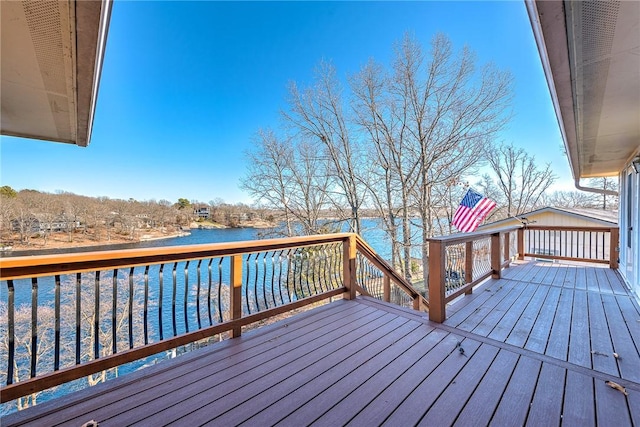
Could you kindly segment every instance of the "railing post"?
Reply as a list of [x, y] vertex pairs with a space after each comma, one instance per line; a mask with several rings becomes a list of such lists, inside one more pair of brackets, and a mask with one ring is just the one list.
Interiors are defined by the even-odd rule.
[[619, 228], [610, 228], [610, 257], [609, 264], [610, 268], [614, 269], [618, 269], [619, 241]]
[[356, 299], [356, 240], [355, 235], [351, 235], [343, 241], [343, 283], [347, 290], [344, 295], [344, 299]]
[[445, 283], [445, 245], [440, 241], [429, 240], [429, 247], [429, 320], [442, 324], [446, 318]]
[[[230, 299], [231, 315], [231, 320], [239, 320], [242, 316], [242, 255], [235, 255], [231, 257], [230, 275], [231, 285]], [[241, 326], [235, 326], [232, 330], [232, 338], [241, 337]]]
[[383, 300], [386, 302], [390, 302], [390, 276], [386, 274], [383, 277]]
[[508, 232], [504, 234], [504, 241], [503, 256], [504, 260], [506, 263], [505, 268], [509, 268], [510, 264], [510, 232]]
[[[471, 283], [473, 280], [473, 241], [468, 241], [465, 245], [465, 283]], [[464, 293], [468, 295], [472, 293], [473, 289], [471, 287]]]
[[500, 258], [501, 250], [500, 252], [501, 246], [500, 233], [492, 233], [491, 236], [491, 260], [492, 278], [497, 279], [501, 278], [501, 262]]
[[519, 228], [517, 231], [517, 244], [518, 256], [518, 260], [524, 260], [524, 228]]

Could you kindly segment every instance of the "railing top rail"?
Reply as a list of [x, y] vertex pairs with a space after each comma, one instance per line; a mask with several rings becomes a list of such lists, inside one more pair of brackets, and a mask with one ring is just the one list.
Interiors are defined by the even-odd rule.
[[405, 279], [400, 275], [382, 258], [377, 254], [361, 236], [357, 235], [356, 238], [356, 244], [358, 251], [362, 254], [369, 260], [385, 271], [385, 273], [389, 275], [390, 279], [406, 292], [412, 299], [418, 298], [424, 306], [428, 307], [428, 301]]
[[5, 280], [98, 270], [122, 267], [159, 264], [163, 263], [251, 253], [340, 242], [355, 234], [353, 233], [328, 234], [275, 239], [207, 244], [119, 250], [97, 251], [67, 254], [62, 254], [0, 258], [0, 279]]
[[440, 242], [444, 243], [448, 245], [467, 242], [476, 240], [495, 234], [500, 233], [504, 233], [514, 231], [523, 227], [521, 224], [516, 226], [512, 226], [495, 229], [484, 231], [479, 231], [468, 233], [459, 233], [443, 236], [439, 236], [426, 239], [430, 242]]
[[585, 231], [604, 232], [608, 232], [614, 229], [618, 229], [618, 226], [607, 227], [601, 226], [560, 226], [538, 225], [528, 225], [524, 228], [531, 230], [536, 230], [575, 231]]

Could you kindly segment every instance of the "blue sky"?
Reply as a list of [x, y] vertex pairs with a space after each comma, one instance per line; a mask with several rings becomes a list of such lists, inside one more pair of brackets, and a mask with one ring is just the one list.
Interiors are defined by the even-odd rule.
[[331, 60], [342, 78], [357, 71], [371, 57], [387, 65], [392, 56], [393, 44], [408, 30], [426, 47], [435, 32], [443, 32], [451, 38], [457, 50], [467, 43], [476, 53], [480, 64], [491, 61], [513, 73], [515, 79], [514, 118], [500, 139], [524, 148], [541, 163], [551, 162], [560, 179], [555, 189], [571, 189], [571, 177], [551, 101], [523, 1], [483, 2], [216, 2], [114, 1], [92, 138], [88, 148], [2, 136], [0, 183], [18, 189], [28, 188], [51, 192], [62, 190], [84, 195], [141, 200], [186, 198], [207, 201], [220, 197], [228, 202], [251, 202], [250, 198], [237, 187], [246, 170], [244, 151], [250, 147], [252, 137], [260, 127], [277, 126], [280, 110], [286, 106], [286, 85], [291, 80], [304, 84], [311, 82], [313, 70], [321, 59]]

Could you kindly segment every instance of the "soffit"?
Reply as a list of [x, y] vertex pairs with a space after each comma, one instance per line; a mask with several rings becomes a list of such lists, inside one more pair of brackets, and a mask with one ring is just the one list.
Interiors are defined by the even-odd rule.
[[573, 172], [575, 178], [617, 175], [625, 166], [640, 144], [640, 1], [535, 1], [536, 17], [532, 17], [532, 22], [538, 18], [543, 37], [537, 37], [540, 53], [548, 59], [549, 68], [547, 77], [556, 100], [556, 111], [563, 129], [563, 136]]
[[89, 142], [110, 12], [110, 1], [1, 1], [1, 76], [1, 134], [69, 143], [86, 146]]

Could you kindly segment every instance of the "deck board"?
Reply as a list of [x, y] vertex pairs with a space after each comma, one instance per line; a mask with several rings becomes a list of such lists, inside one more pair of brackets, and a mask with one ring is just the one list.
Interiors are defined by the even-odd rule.
[[491, 366], [473, 394], [466, 404], [455, 422], [455, 426], [484, 425], [488, 425], [512, 374], [518, 360], [519, 356], [511, 352], [501, 350], [494, 360]]
[[[640, 425], [640, 308], [616, 275], [604, 268], [528, 262], [515, 264], [505, 272], [504, 278], [488, 280], [471, 295], [462, 297], [444, 326], [430, 322], [422, 313], [364, 297], [351, 301], [337, 301], [244, 334], [240, 338], [224, 341], [103, 384], [4, 418], [1, 425], [79, 425], [93, 418], [103, 427], [133, 425], [317, 425], [388, 426], [405, 425]], [[628, 397], [604, 384], [607, 378], [627, 386]], [[460, 355], [458, 342], [465, 352]]]
[[563, 405], [563, 425], [582, 427], [586, 427], [595, 426], [595, 412], [593, 403], [594, 399], [593, 383], [593, 379], [576, 372], [568, 371], [566, 376], [565, 385], [565, 395]]

